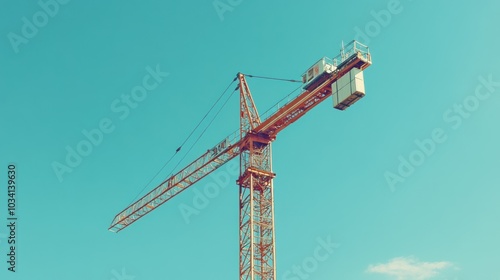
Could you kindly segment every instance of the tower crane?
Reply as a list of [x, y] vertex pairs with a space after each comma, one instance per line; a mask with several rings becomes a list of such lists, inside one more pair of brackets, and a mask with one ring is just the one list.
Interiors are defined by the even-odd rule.
[[364, 96], [363, 71], [372, 64], [369, 48], [356, 41], [352, 42], [342, 48], [341, 53], [333, 59], [323, 58], [306, 71], [302, 77], [304, 84], [303, 91], [288, 103], [280, 107], [266, 119], [261, 119], [254, 102], [244, 74], [238, 73], [240, 100], [240, 125], [239, 134], [225, 139], [178, 172], [165, 180], [155, 188], [115, 216], [109, 228], [113, 232], [121, 231], [199, 181], [239, 155], [240, 167], [240, 175], [236, 182], [239, 187], [239, 266], [240, 280], [276, 280], [275, 243], [273, 181], [276, 175], [272, 169], [272, 154], [271, 147], [279, 132], [298, 120], [314, 107], [333, 95], [334, 108], [344, 110]]

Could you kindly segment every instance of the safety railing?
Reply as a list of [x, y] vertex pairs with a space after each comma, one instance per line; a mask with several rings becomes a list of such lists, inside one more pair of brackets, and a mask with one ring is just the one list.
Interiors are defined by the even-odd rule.
[[348, 61], [353, 57], [357, 55], [361, 55], [361, 56], [365, 61], [370, 62], [371, 62], [371, 57], [369, 49], [369, 47], [358, 42], [354, 40], [353, 40], [341, 49], [341, 53], [337, 56], [333, 58], [333, 65], [339, 68], [344, 64], [344, 62]]

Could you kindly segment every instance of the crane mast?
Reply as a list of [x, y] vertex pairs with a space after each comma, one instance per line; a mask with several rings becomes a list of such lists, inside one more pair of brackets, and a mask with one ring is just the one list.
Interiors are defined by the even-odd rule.
[[[338, 81], [355, 70], [362, 71], [371, 65], [371, 57], [367, 47], [353, 40], [347, 49], [343, 48], [340, 55], [333, 59], [331, 64], [327, 64], [329, 71], [320, 72], [304, 86], [304, 91], [288, 103], [280, 107], [269, 117], [262, 122], [255, 105], [244, 74], [238, 73], [240, 97], [240, 125], [239, 134], [234, 134], [228, 137], [177, 173], [165, 180], [157, 187], [116, 215], [109, 228], [110, 231], [119, 232], [234, 158], [240, 155], [240, 173], [237, 182], [239, 189], [239, 266], [240, 280], [276, 280], [273, 179], [276, 175], [272, 169], [272, 144], [278, 133], [300, 118], [317, 105], [333, 95], [346, 94], [336, 90]], [[365, 94], [353, 91], [347, 96], [342, 97], [342, 101], [335, 108], [343, 110], [351, 105]], [[351, 81], [347, 81], [352, 89]]]
[[239, 199], [240, 213], [239, 217], [240, 245], [240, 279], [276, 279], [275, 258], [274, 211], [272, 179], [276, 176], [272, 171], [271, 150], [271, 144], [273, 140], [264, 134], [257, 134], [253, 130], [260, 125], [260, 118], [244, 76], [241, 72], [238, 76], [240, 83], [240, 134], [244, 140], [240, 150], [240, 175], [237, 181], [239, 188]]

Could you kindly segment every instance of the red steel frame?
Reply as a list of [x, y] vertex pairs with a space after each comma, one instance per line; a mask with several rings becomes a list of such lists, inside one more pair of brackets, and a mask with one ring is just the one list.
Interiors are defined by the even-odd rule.
[[240, 151], [240, 176], [237, 182], [239, 186], [240, 212], [240, 280], [267, 279], [276, 279], [274, 220], [274, 211], [272, 179], [276, 176], [272, 171], [271, 146], [272, 139], [264, 135], [256, 135], [253, 131], [260, 123], [260, 119], [243, 74], [239, 74], [240, 86], [240, 136], [244, 139]]
[[238, 74], [240, 94], [240, 129], [239, 138], [234, 136], [224, 140], [221, 151], [214, 152], [210, 150], [183, 169], [163, 182], [157, 187], [121, 212], [115, 216], [109, 230], [115, 232], [119, 232], [214, 171], [240, 154], [240, 175], [237, 181], [239, 188], [240, 212], [239, 224], [240, 238], [240, 280], [276, 280], [273, 179], [275, 175], [272, 171], [272, 154], [271, 143], [275, 140], [278, 133], [301, 117], [332, 94], [331, 84], [355, 67], [363, 70], [371, 65], [371, 58], [369, 52], [358, 52], [354, 47], [354, 54], [343, 61], [342, 66], [324, 80], [320, 81], [317, 87], [310, 91], [306, 90], [291, 101], [277, 110], [272, 116], [262, 122], [260, 118], [244, 75]]

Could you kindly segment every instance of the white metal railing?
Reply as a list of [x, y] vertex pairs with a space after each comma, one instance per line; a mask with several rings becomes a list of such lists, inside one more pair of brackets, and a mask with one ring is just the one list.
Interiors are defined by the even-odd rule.
[[371, 62], [371, 56], [369, 51], [369, 47], [358, 42], [354, 40], [353, 40], [341, 49], [341, 53], [337, 56], [333, 58], [333, 65], [337, 67], [341, 66], [345, 61], [347, 61], [354, 56], [358, 54], [362, 54], [361, 55], [366, 61]]

